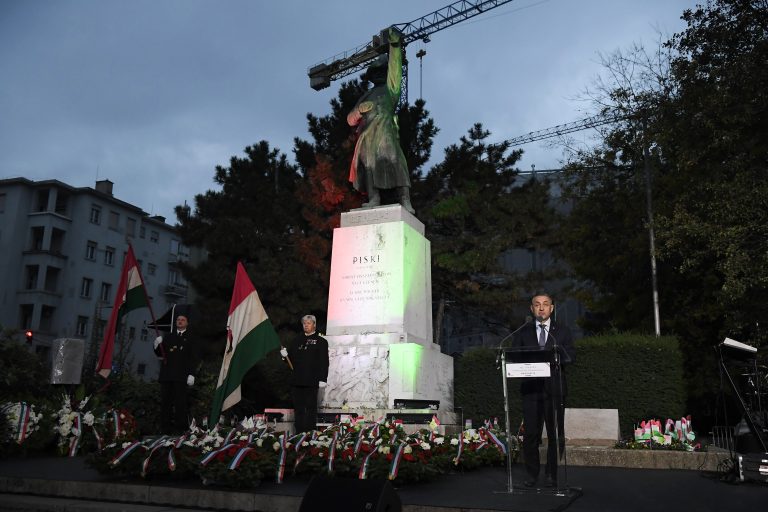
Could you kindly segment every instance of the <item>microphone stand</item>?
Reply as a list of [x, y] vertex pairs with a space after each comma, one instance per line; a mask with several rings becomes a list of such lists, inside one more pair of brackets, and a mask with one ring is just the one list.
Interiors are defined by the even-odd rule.
[[[565, 440], [563, 437], [563, 444], [561, 450], [561, 437], [564, 433], [560, 431], [560, 417], [562, 414], [564, 423], [564, 415], [565, 411], [563, 377], [560, 358], [560, 347], [556, 337], [550, 330], [545, 327], [548, 336], [551, 336], [552, 340], [553, 360], [554, 368], [557, 372], [558, 380], [557, 384], [559, 389], [558, 401], [552, 400], [553, 420], [557, 454], [556, 461], [557, 466], [549, 470], [554, 471], [554, 475], [550, 474], [551, 478], [558, 482], [559, 489], [559, 479], [557, 478], [558, 466], [557, 460], [564, 458], [564, 476], [567, 487], [567, 457], [565, 447]], [[548, 449], [548, 458], [549, 456], [549, 447]]]
[[526, 317], [526, 321], [516, 329], [504, 337], [500, 342], [497, 351], [497, 360], [496, 358], [497, 370], [499, 367], [499, 362], [501, 362], [501, 371], [503, 383], [504, 412], [505, 416], [505, 425], [507, 441], [506, 466], [507, 466], [507, 488], [506, 492], [511, 494], [514, 491], [512, 479], [511, 441], [511, 435], [507, 379], [506, 370], [506, 356], [503, 347], [504, 342], [518, 332], [532, 321], [532, 317]]

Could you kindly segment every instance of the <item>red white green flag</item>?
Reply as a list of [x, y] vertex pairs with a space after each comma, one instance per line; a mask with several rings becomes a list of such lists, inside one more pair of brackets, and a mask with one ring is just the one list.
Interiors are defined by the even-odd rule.
[[150, 307], [140, 270], [131, 246], [129, 245], [123, 266], [121, 276], [109, 321], [104, 335], [104, 339], [100, 349], [99, 357], [95, 371], [106, 378], [110, 375], [116, 334], [123, 316], [132, 310], [144, 307]]
[[261, 302], [257, 293], [242, 264], [238, 262], [234, 287], [227, 324], [227, 342], [209, 419], [209, 425], [215, 425], [218, 421], [220, 414], [240, 401], [242, 380], [250, 369], [270, 351], [280, 347], [279, 338]]

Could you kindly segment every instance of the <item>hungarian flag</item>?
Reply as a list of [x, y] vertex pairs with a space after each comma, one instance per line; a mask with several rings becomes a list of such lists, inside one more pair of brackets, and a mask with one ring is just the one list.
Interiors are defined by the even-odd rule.
[[280, 343], [276, 332], [266, 313], [257, 293], [242, 264], [238, 262], [234, 287], [227, 324], [227, 342], [209, 419], [209, 425], [215, 425], [218, 421], [220, 414], [240, 401], [241, 397], [241, 382], [248, 371], [270, 351], [279, 347]]
[[112, 310], [100, 350], [96, 371], [106, 379], [110, 374], [116, 334], [123, 316], [132, 310], [144, 307], [149, 307], [149, 303], [141, 274], [131, 246], [129, 244]]

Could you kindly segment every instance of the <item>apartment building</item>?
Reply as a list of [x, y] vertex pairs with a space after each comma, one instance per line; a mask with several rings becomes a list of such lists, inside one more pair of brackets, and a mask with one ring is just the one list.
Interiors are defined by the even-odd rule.
[[[178, 263], [189, 259], [189, 249], [183, 246], [175, 228], [159, 216], [151, 216], [139, 207], [117, 199], [113, 194], [113, 183], [108, 180], [97, 181], [94, 187], [73, 187], [57, 180], [32, 181], [25, 178], [0, 179], [0, 319], [0, 327], [32, 331], [31, 345], [40, 356], [49, 360], [52, 341], [58, 338], [79, 338], [85, 340], [85, 364], [94, 364], [105, 326], [113, 307], [125, 255], [130, 243], [140, 265], [153, 310], [158, 317], [173, 304], [191, 302], [188, 287], [179, 270]], [[128, 314], [118, 334], [115, 351], [115, 371], [128, 371], [147, 379], [154, 379], [159, 371], [159, 363], [153, 352], [154, 331], [146, 327], [152, 320], [148, 309], [140, 309]]]

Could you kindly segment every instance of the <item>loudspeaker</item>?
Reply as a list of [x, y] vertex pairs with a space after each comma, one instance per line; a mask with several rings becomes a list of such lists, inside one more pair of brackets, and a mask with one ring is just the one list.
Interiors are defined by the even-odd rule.
[[315, 476], [310, 482], [300, 505], [299, 512], [402, 512], [402, 506], [400, 498], [388, 480], [364, 480], [348, 478], [331, 478], [324, 476]]

